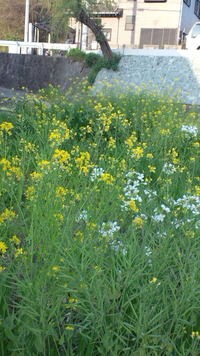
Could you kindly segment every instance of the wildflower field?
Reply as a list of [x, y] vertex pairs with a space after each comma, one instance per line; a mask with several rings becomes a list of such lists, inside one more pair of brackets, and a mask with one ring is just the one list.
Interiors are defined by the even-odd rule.
[[139, 92], [132, 95], [109, 96], [102, 94], [94, 96], [84, 88], [78, 95], [62, 94], [55, 88], [51, 88], [35, 96], [28, 96], [16, 105], [15, 112], [0, 113], [0, 279], [0, 352], [1, 356], [70, 355], [106, 356], [137, 355], [169, 355], [200, 356], [200, 166], [199, 162], [200, 144], [199, 137], [200, 111], [175, 102], [168, 98], [145, 95]]

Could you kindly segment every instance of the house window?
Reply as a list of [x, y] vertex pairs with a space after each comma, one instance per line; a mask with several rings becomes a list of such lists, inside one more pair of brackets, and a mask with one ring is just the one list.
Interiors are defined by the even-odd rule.
[[195, 15], [200, 19], [200, 0], [196, 0], [195, 2], [195, 6], [194, 11]]
[[112, 31], [112, 29], [108, 29], [104, 28], [103, 31], [103, 32], [105, 36], [108, 41], [111, 41]]
[[191, 4], [191, 0], [183, 0], [184, 4], [185, 3], [189, 8]]
[[127, 31], [133, 31], [135, 27], [135, 16], [126, 16], [125, 29]]
[[165, 44], [166, 45], [176, 45], [177, 41], [177, 29], [173, 28], [141, 28], [140, 41], [140, 48], [143, 48], [144, 45], [154, 45], [160, 47], [158, 48], [163, 48]]

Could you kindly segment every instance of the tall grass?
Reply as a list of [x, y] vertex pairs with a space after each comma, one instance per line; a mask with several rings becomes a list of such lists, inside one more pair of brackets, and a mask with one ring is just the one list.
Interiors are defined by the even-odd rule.
[[169, 99], [139, 94], [115, 97], [106, 97], [102, 94], [94, 97], [85, 91], [72, 98], [61, 94], [55, 87], [46, 91], [42, 90], [38, 97], [28, 97], [17, 106], [14, 115], [2, 115], [0, 125], [0, 195], [1, 262], [0, 317], [0, 352], [2, 356], [13, 355], [166, 355], [200, 355], [200, 288], [199, 259], [200, 255], [199, 216], [200, 195], [199, 174], [199, 112]]

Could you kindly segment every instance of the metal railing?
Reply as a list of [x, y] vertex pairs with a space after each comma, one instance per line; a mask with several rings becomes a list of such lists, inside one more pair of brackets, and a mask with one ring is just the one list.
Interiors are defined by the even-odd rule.
[[77, 44], [69, 44], [57, 43], [37, 42], [30, 42], [16, 41], [12, 41], [0, 40], [0, 48], [1, 46], [6, 47], [8, 47], [8, 52], [10, 53], [23, 54], [29, 54], [33, 53], [34, 48], [37, 55], [44, 55], [46, 50], [47, 51], [57, 50], [62, 51], [68, 51], [73, 48], [77, 48]]

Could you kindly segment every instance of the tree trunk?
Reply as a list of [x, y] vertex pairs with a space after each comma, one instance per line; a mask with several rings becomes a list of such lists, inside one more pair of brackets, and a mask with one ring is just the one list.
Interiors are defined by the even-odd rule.
[[108, 42], [103, 32], [101, 27], [90, 17], [84, 9], [81, 9], [77, 14], [76, 19], [88, 27], [94, 34], [98, 43], [99, 43], [101, 50], [104, 56], [105, 57], [109, 59], [113, 58], [113, 54], [110, 47]]

